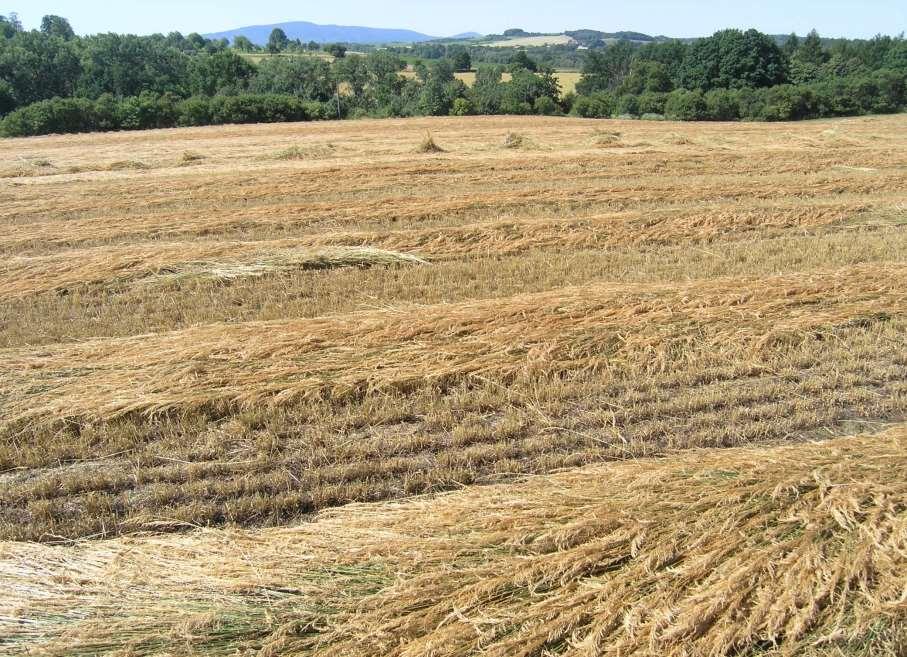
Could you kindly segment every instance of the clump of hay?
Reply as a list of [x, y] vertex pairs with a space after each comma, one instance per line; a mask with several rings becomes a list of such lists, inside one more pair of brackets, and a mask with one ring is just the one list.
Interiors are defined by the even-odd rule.
[[294, 145], [278, 151], [263, 159], [288, 161], [293, 160], [304, 160], [325, 157], [333, 154], [336, 148], [333, 144], [329, 144], [306, 147]]
[[160, 268], [149, 281], [172, 280], [192, 278], [204, 278], [226, 280], [250, 278], [296, 270], [313, 270], [347, 268], [368, 268], [373, 267], [415, 264], [426, 265], [427, 261], [415, 255], [366, 247], [336, 247], [314, 250], [305, 249], [281, 252], [258, 258], [241, 261], [211, 262], [194, 262]]
[[149, 169], [148, 165], [140, 161], [132, 160], [125, 160], [123, 161], [117, 161], [109, 164], [104, 168], [109, 171], [132, 170], [140, 170]]
[[195, 152], [189, 151], [184, 151], [180, 158], [180, 165], [185, 166], [197, 163], [205, 159], [204, 155]]
[[528, 141], [525, 136], [518, 133], [510, 132], [507, 135], [504, 141], [504, 147], [508, 149], [516, 149], [524, 147], [528, 145]]
[[691, 145], [695, 143], [694, 141], [685, 135], [680, 134], [676, 133], [672, 133], [667, 140], [674, 145]]
[[621, 139], [622, 133], [618, 131], [596, 130], [594, 134], [594, 141], [596, 145], [606, 147], [618, 145]]
[[431, 133], [427, 132], [425, 137], [416, 149], [416, 152], [425, 154], [434, 153], [442, 153], [446, 151], [435, 142]]

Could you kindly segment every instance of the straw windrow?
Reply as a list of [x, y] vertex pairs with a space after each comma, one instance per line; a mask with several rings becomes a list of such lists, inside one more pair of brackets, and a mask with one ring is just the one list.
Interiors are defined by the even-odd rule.
[[321, 396], [340, 397], [367, 389], [396, 388], [490, 373], [501, 380], [527, 369], [548, 370], [608, 368], [625, 361], [643, 359], [654, 372], [665, 366], [670, 353], [687, 344], [721, 346], [746, 345], [753, 349], [787, 336], [860, 318], [907, 312], [907, 266], [892, 264], [761, 280], [717, 280], [677, 286], [600, 284], [496, 300], [360, 313], [312, 320], [208, 326], [153, 336], [100, 340], [39, 350], [13, 349], [0, 352], [0, 374], [7, 383], [0, 402], [6, 423], [32, 418], [108, 418], [127, 413], [196, 408], [217, 402], [243, 406]]
[[901, 426], [883, 434], [788, 447], [689, 452], [664, 459], [606, 465], [532, 479], [522, 484], [482, 488], [395, 504], [354, 506], [324, 514], [312, 525], [252, 532], [208, 531], [163, 538], [138, 538], [54, 548], [0, 542], [0, 625], [7, 647], [34, 655], [80, 655], [229, 654], [340, 656], [467, 655], [634, 655], [843, 654], [896, 655], [905, 638], [907, 539], [907, 428]]

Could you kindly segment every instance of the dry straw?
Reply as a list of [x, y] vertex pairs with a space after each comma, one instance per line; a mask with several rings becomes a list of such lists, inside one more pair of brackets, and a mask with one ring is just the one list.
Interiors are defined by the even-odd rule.
[[596, 284], [501, 299], [362, 312], [316, 319], [210, 325], [151, 336], [92, 340], [73, 345], [0, 350], [0, 377], [6, 382], [0, 400], [0, 412], [7, 423], [30, 419], [111, 417], [128, 413], [198, 408], [213, 404], [248, 406], [318, 397], [341, 397], [370, 390], [405, 389], [419, 384], [490, 375], [502, 381], [521, 372], [604, 370], [625, 362], [643, 363], [650, 371], [661, 371], [691, 347], [756, 350], [858, 320], [884, 319], [907, 311], [907, 265], [878, 264], [810, 274], [759, 279], [719, 279], [676, 285]]
[[322, 515], [319, 521], [292, 529], [199, 532], [180, 536], [135, 538], [55, 547], [0, 542], [0, 641], [6, 649], [31, 655], [309, 655], [322, 657], [409, 656], [463, 657], [479, 654], [503, 657], [660, 655], [665, 657], [761, 655], [901, 655], [907, 635], [907, 428], [901, 426], [882, 434], [785, 447], [695, 451], [666, 458], [597, 466], [511, 484], [392, 504], [351, 506]]

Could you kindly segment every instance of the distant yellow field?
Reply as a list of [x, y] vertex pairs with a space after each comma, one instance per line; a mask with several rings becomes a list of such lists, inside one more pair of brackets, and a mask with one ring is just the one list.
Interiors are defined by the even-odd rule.
[[334, 56], [322, 51], [314, 51], [306, 53], [241, 53], [241, 56], [256, 64], [260, 63], [266, 59], [271, 58], [287, 58], [291, 59], [296, 58], [310, 58], [322, 59], [329, 62], [334, 62]]
[[[574, 92], [577, 84], [581, 77], [580, 71], [571, 71], [565, 70], [556, 72], [556, 76], [561, 86], [562, 93], [567, 93]], [[476, 71], [469, 71], [455, 73], [456, 78], [462, 81], [470, 87], [474, 85], [476, 78]], [[408, 70], [401, 73], [406, 77], [411, 78], [415, 78], [415, 71]], [[505, 82], [511, 80], [511, 74], [505, 72], [501, 79]]]
[[563, 34], [558, 35], [548, 35], [508, 39], [504, 39], [486, 44], [482, 44], [492, 47], [509, 47], [513, 48], [520, 47], [534, 47], [550, 45], [565, 45], [574, 42], [572, 38]]

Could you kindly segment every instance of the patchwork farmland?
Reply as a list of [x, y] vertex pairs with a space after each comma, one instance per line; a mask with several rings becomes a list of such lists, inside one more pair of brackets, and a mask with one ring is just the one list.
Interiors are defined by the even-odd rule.
[[218, 127], [5, 140], [0, 167], [0, 591], [0, 653], [53, 655], [901, 655], [907, 640], [907, 184], [907, 115], [785, 124], [628, 122], [534, 117], [474, 117]]

